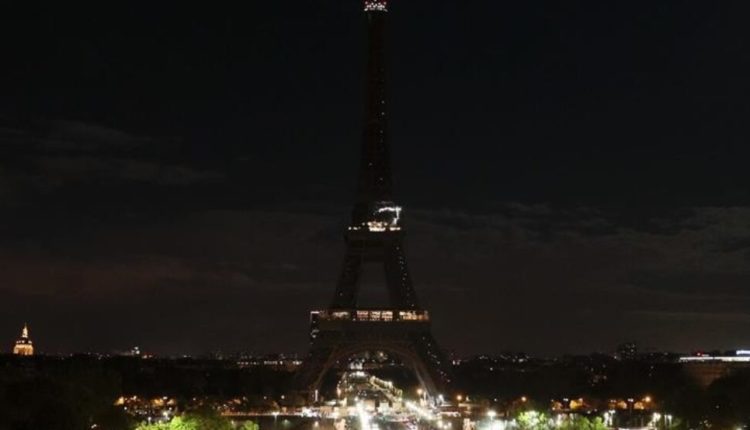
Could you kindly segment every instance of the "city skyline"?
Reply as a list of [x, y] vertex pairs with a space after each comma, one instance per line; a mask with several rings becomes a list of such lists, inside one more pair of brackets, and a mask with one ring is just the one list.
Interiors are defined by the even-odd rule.
[[[737, 349], [748, 348], [750, 196], [743, 163], [746, 158], [749, 54], [741, 49], [744, 37], [719, 5], [704, 5], [702, 10], [632, 3], [609, 8], [578, 5], [441, 5], [416, 1], [394, 3], [390, 56], [391, 121], [397, 201], [406, 205], [402, 222], [409, 227], [406, 252], [423, 307], [431, 310], [433, 330], [445, 348], [465, 355], [513, 350], [543, 355], [611, 350], [627, 339], [660, 350]], [[125, 14], [79, 23], [74, 16], [42, 14], [4, 26], [11, 33], [21, 25], [40, 29], [13, 49], [0, 105], [0, 194], [3, 198], [0, 247], [0, 336], [12, 343], [23, 320], [34, 326], [37, 352], [111, 351], [136, 346], [158, 354], [193, 354], [210, 351], [305, 351], [308, 310], [325, 305], [335, 284], [343, 250], [340, 237], [352, 195], [362, 116], [362, 37], [359, 3], [300, 4], [293, 7], [264, 3], [247, 16], [214, 9], [177, 18], [157, 9], [150, 18]], [[383, 303], [377, 277], [364, 279], [365, 303]]]

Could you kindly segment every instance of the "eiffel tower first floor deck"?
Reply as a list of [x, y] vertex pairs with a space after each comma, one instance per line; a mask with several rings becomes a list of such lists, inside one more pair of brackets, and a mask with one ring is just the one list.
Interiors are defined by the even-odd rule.
[[296, 376], [297, 388], [306, 392], [310, 395], [318, 390], [326, 373], [339, 363], [359, 353], [369, 351], [383, 351], [398, 357], [404, 365], [412, 370], [426, 392], [436, 396], [441, 393], [446, 393], [451, 383], [451, 367], [431, 333], [429, 314], [422, 310], [378, 309], [325, 310], [311, 312], [311, 348]]

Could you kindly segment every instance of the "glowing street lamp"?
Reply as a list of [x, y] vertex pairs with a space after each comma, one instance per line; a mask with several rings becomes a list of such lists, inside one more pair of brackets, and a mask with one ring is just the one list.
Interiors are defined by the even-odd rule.
[[604, 424], [608, 426], [612, 426], [613, 424], [615, 411], [614, 410], [610, 410], [604, 413]]
[[657, 423], [661, 419], [662, 415], [660, 413], [656, 412], [654, 412], [652, 416], [652, 421], [653, 423]]

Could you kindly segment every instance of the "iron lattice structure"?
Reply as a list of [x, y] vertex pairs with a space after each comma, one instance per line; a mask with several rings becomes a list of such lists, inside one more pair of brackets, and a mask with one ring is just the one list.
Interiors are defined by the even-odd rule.
[[[408, 269], [403, 244], [404, 233], [401, 223], [401, 207], [393, 202], [391, 160], [387, 136], [387, 117], [385, 47], [385, 31], [387, 4], [386, 0], [366, 0], [364, 6], [368, 26], [369, 44], [367, 63], [365, 119], [360, 164], [355, 203], [350, 223], [345, 234], [346, 250], [343, 267], [329, 309], [311, 313], [311, 346], [310, 351], [297, 375], [298, 388], [311, 393], [317, 392], [326, 373], [338, 363], [359, 352], [377, 350], [392, 353], [413, 369], [425, 390], [433, 394], [446, 390], [451, 381], [450, 364], [431, 335], [429, 314], [420, 308]], [[361, 276], [365, 265], [380, 265], [385, 272], [385, 280], [390, 306], [386, 309], [363, 309], [358, 306], [358, 295]]]

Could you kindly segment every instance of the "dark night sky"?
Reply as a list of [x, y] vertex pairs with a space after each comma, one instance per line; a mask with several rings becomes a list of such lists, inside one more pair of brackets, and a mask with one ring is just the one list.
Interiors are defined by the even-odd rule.
[[[463, 354], [517, 350], [543, 354], [611, 350], [619, 342], [632, 339], [649, 348], [682, 350], [750, 347], [750, 125], [750, 39], [743, 2], [621, 1], [392, 1], [390, 20], [391, 130], [398, 200], [407, 207], [408, 256], [421, 300], [433, 313], [435, 334], [446, 348]], [[292, 0], [245, 3], [246, 9], [201, 2], [200, 8], [136, 6], [120, 10], [50, 10], [1, 14], [0, 27], [0, 341], [9, 348], [26, 320], [41, 352], [122, 350], [136, 344], [157, 354], [198, 353], [212, 350], [303, 351], [307, 342], [307, 310], [328, 304], [343, 256], [342, 230], [347, 220], [355, 182], [362, 111], [364, 24], [358, 0]], [[366, 286], [370, 300], [378, 301], [374, 276]]]

